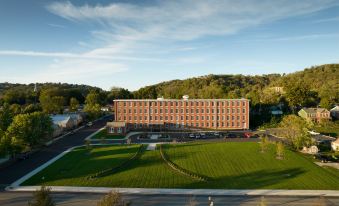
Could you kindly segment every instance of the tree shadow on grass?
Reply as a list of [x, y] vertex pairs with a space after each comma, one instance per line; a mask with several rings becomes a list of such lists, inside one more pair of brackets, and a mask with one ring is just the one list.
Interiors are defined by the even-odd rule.
[[[205, 183], [203, 182], [198, 182], [187, 185], [183, 185], [182, 189], [183, 188], [199, 188], [222, 189], [257, 189], [272, 188], [273, 185], [278, 184], [287, 180], [292, 179], [301, 175], [306, 172], [300, 168], [292, 168], [294, 169], [278, 170], [261, 170], [250, 173], [238, 175], [228, 176], [224, 176], [219, 178], [215, 178], [210, 181]], [[278, 188], [281, 189], [293, 189], [292, 185], [291, 188]]]

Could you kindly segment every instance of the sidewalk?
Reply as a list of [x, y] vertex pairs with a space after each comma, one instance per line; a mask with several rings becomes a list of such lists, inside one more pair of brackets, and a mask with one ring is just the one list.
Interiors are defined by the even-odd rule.
[[[339, 197], [339, 191], [335, 190], [271, 190], [267, 189], [251, 190], [240, 190], [212, 189], [166, 189], [152, 188], [148, 189], [144, 188], [119, 188], [97, 187], [80, 187], [58, 186], [51, 186], [51, 190], [54, 192], [69, 192], [92, 193], [107, 193], [113, 190], [119, 192], [123, 194], [131, 194], [154, 195], [197, 195], [230, 196], [318, 196], [335, 197]], [[40, 186], [20, 186], [18, 187], [9, 187], [5, 189], [8, 191], [24, 191], [29, 192], [34, 191], [40, 188]]]

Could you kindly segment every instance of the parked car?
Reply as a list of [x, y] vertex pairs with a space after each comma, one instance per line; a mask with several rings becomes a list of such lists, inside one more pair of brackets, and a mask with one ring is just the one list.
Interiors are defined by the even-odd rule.
[[189, 134], [189, 138], [195, 138], [195, 135], [193, 134]]
[[226, 138], [236, 138], [237, 137], [234, 133], [231, 133], [227, 134]]
[[92, 122], [88, 122], [86, 125], [86, 126], [90, 127], [94, 124]]
[[246, 131], [243, 135], [243, 137], [248, 138], [249, 138], [254, 134], [247, 132]]
[[201, 138], [205, 139], [206, 138], [206, 134], [204, 133], [200, 133], [201, 137]]
[[196, 134], [195, 137], [196, 139], [200, 139], [201, 137], [201, 135], [200, 134]]

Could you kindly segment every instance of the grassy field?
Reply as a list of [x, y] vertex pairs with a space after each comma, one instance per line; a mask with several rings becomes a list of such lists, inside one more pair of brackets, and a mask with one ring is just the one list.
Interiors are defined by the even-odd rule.
[[91, 138], [92, 139], [100, 139], [98, 140], [103, 139], [122, 139], [126, 137], [123, 135], [116, 135], [108, 134], [106, 129], [104, 129], [102, 130]]
[[333, 169], [328, 170], [315, 165], [311, 160], [291, 151], [286, 151], [285, 160], [275, 160], [275, 153], [273, 145], [266, 153], [260, 153], [259, 143], [241, 142], [229, 142], [225, 143], [199, 143], [164, 145], [164, 151], [172, 162], [185, 169], [212, 178], [207, 182], [201, 182], [179, 173], [170, 168], [161, 158], [159, 151], [145, 151], [141, 157], [126, 167], [110, 175], [90, 180], [85, 178], [91, 174], [118, 164], [132, 156], [137, 150], [137, 146], [115, 146], [94, 148], [89, 155], [87, 149], [81, 148], [70, 153], [24, 183], [24, 185], [35, 185], [39, 184], [54, 185], [93, 186], [124, 187], [163, 188], [212, 188], [245, 189], [265, 188], [280, 189], [339, 189], [339, 177]]
[[331, 172], [314, 164], [312, 161], [300, 154], [290, 151], [285, 151], [285, 160], [277, 160], [275, 157], [275, 149], [272, 145], [266, 153], [259, 152], [260, 148], [258, 143], [235, 143], [231, 142], [222, 144], [213, 143], [209, 144], [171, 145], [166, 145], [166, 152], [173, 162], [182, 167], [193, 172], [213, 178], [213, 181], [206, 183], [194, 183], [192, 187], [225, 188], [246, 188], [250, 189], [259, 188], [288, 189], [339, 189], [339, 176], [334, 174], [333, 169]]

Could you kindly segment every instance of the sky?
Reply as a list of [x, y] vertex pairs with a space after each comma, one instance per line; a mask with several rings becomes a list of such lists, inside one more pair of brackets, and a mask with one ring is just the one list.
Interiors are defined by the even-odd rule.
[[46, 82], [60, 82], [92, 85], [108, 90], [113, 86], [126, 88], [133, 91], [145, 86], [173, 79], [181, 79], [212, 74], [241, 74], [250, 75], [276, 73], [291, 73], [311, 66], [332, 63], [339, 63], [339, 0], [333, 0], [173, 0], [122, 0], [118, 1], [94, 0], [51, 1], [47, 0], [0, 0], [0, 82], [23, 83]]

